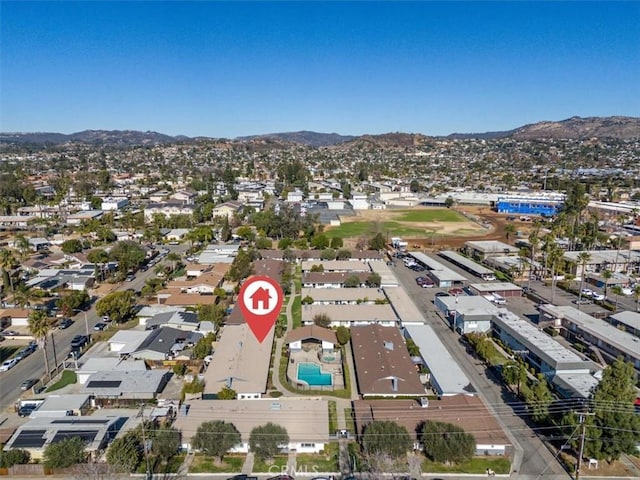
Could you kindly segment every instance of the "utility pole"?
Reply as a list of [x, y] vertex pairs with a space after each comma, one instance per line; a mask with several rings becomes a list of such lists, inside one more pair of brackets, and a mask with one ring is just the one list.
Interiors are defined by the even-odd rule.
[[577, 460], [575, 480], [580, 480], [580, 470], [582, 465], [582, 461], [584, 450], [585, 441], [586, 433], [586, 417], [592, 415], [596, 413], [582, 412], [579, 415], [579, 422], [581, 426], [580, 443], [579, 451]]

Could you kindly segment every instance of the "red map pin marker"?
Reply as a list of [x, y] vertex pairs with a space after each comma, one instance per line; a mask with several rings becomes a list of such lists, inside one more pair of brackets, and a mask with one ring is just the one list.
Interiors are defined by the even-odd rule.
[[274, 325], [280, 313], [283, 301], [283, 293], [279, 284], [274, 280], [265, 276], [256, 276], [245, 281], [240, 290], [239, 295], [239, 305], [246, 321], [257, 340], [262, 343], [271, 329]]

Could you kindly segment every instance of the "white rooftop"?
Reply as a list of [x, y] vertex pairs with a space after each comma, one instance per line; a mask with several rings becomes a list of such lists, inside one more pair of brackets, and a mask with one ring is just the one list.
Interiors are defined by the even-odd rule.
[[393, 309], [403, 325], [405, 324], [414, 323], [425, 324], [425, 319], [421, 312], [410, 297], [406, 290], [403, 288], [388, 287], [390, 288], [383, 288], [384, 293], [390, 302]]
[[430, 269], [430, 274], [436, 277], [440, 280], [456, 282], [464, 282], [468, 280], [465, 276], [459, 274], [438, 261], [423, 253], [419, 252], [410, 252], [410, 255]]
[[444, 345], [430, 325], [407, 325], [405, 328], [413, 340], [420, 349], [421, 354], [437, 384], [440, 388], [443, 396], [461, 394], [475, 394], [476, 392], [470, 381]]
[[610, 316], [610, 317], [618, 322], [630, 327], [636, 331], [640, 331], [640, 313], [629, 311], [623, 311], [618, 313]]
[[476, 295], [471, 296], [463, 295], [455, 297], [451, 296], [447, 297], [439, 297], [438, 301], [443, 303], [450, 311], [455, 311], [462, 315], [497, 315], [500, 309], [491, 302], [482, 296]]

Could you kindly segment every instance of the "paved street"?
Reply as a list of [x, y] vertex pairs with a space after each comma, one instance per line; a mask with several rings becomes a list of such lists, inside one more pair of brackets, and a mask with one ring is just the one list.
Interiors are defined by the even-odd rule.
[[[515, 448], [514, 469], [520, 474], [536, 477], [544, 471], [544, 478], [555, 474], [562, 478], [570, 478], [556, 460], [536, 433], [532, 431], [524, 420], [517, 415], [511, 405], [519, 400], [502, 387], [501, 383], [488, 377], [484, 365], [467, 354], [464, 347], [459, 341], [459, 336], [451, 330], [436, 310], [432, 302], [436, 292], [444, 290], [439, 288], [427, 289], [419, 287], [414, 279], [421, 274], [406, 268], [402, 262], [396, 262], [395, 272], [406, 290], [452, 355], [472, 382], [489, 408], [496, 416], [512, 440]], [[523, 298], [508, 302], [520, 305], [520, 310], [538, 314], [533, 304]], [[470, 275], [441, 259], [448, 267], [468, 277]]]
[[[36, 352], [21, 361], [9, 371], [0, 373], [0, 422], [5, 417], [7, 408], [12, 411], [15, 403], [21, 396], [20, 386], [23, 381], [30, 378], [39, 379], [45, 375], [45, 365], [43, 351], [39, 348]], [[53, 329], [47, 347], [47, 355], [50, 367], [53, 371], [54, 365], [60, 365], [69, 354], [71, 339], [76, 335], [83, 335], [94, 332], [93, 328], [99, 319], [95, 311], [95, 304], [86, 313], [86, 323], [84, 311], [73, 316], [74, 323], [66, 330]], [[133, 289], [140, 292], [147, 278], [154, 276], [153, 268], [149, 268], [146, 272], [138, 272], [132, 282], [124, 282], [113, 286], [114, 291]], [[181, 253], [187, 249], [186, 244], [176, 246], [167, 246], [169, 250]]]

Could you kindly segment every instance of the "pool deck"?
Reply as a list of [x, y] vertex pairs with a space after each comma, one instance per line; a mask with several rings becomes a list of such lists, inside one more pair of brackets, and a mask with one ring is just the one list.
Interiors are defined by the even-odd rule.
[[[334, 356], [336, 360], [331, 363], [321, 362], [319, 358], [320, 347], [315, 345], [304, 345], [302, 350], [290, 352], [289, 361], [287, 369], [287, 378], [291, 384], [297, 388], [319, 390], [338, 390], [344, 388], [344, 379], [340, 351], [336, 350], [330, 354], [327, 351], [326, 355]], [[322, 386], [309, 386], [304, 382], [299, 382], [297, 378], [297, 368], [299, 363], [310, 363], [320, 366], [322, 372], [332, 374], [332, 385]]]

